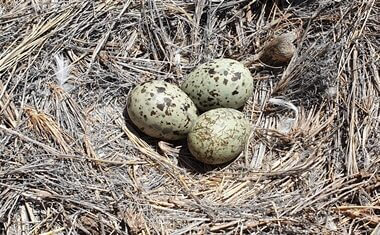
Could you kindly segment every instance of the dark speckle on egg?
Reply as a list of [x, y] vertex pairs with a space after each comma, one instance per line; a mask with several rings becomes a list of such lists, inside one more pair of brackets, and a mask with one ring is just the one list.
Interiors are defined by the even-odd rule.
[[162, 93], [165, 92], [166, 88], [165, 90], [165, 87], [157, 87], [157, 91], [158, 93]]
[[213, 90], [208, 93], [213, 97], [214, 97], [218, 96], [218, 92], [215, 90]]
[[236, 72], [235, 74], [234, 72], [234, 76], [230, 79], [233, 81], [236, 81], [240, 79], [241, 79], [241, 73], [240, 72]]
[[165, 106], [164, 104], [160, 103], [161, 104], [157, 104], [157, 108], [162, 111], [164, 110]]
[[183, 104], [184, 110], [187, 111], [190, 107], [191, 106], [187, 104]]
[[168, 106], [170, 106], [172, 101], [170, 98], [165, 97], [164, 100], [165, 104]]

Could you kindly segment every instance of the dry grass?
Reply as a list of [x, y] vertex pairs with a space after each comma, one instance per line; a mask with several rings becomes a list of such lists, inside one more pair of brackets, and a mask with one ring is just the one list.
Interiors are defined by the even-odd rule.
[[[380, 41], [380, 2], [375, 0], [362, 1], [334, 0], [292, 1], [301, 3], [290, 6], [284, 1], [237, 0], [233, 1], [159, 1], [97, 1], [1, 0], [0, 20], [0, 234], [129, 234], [334, 234], [380, 234], [380, 222], [380, 97], [379, 55]], [[206, 166], [195, 161], [189, 153], [184, 142], [166, 143], [143, 136], [130, 127], [123, 116], [127, 93], [135, 84], [152, 79], [160, 79], [179, 84], [195, 66], [210, 59], [224, 57], [251, 62], [266, 42], [275, 35], [291, 31], [297, 32], [297, 54], [286, 68], [271, 68], [257, 61], [248, 64], [256, 80], [255, 91], [243, 110], [256, 128], [244, 154], [231, 164], [219, 167]]]

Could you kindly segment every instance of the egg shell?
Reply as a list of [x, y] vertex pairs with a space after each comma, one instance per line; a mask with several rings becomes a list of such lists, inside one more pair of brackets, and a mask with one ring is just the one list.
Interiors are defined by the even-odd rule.
[[243, 113], [234, 109], [226, 108], [218, 108], [206, 112], [199, 116], [188, 136], [187, 142], [189, 150], [196, 159], [207, 164], [220, 164], [228, 162], [237, 157], [244, 149], [250, 134], [251, 130], [249, 121], [244, 117]]
[[143, 83], [135, 87], [130, 93], [127, 100], [127, 112], [132, 122], [144, 133], [152, 137], [167, 140], [177, 140], [186, 138], [187, 133], [190, 131], [193, 124], [197, 118], [197, 110], [192, 100], [177, 86], [163, 81], [158, 81], [156, 80]]
[[205, 111], [216, 108], [233, 108], [237, 109], [243, 106], [248, 99], [252, 96], [254, 82], [250, 72], [243, 64], [235, 60], [222, 58], [224, 59], [218, 59], [202, 64], [189, 74], [181, 86], [181, 89], [192, 99], [199, 110]]

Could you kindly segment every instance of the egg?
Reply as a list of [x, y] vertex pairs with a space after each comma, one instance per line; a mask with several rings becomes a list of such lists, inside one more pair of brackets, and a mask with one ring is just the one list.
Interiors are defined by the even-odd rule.
[[144, 133], [149, 136], [165, 140], [177, 140], [186, 138], [194, 123], [198, 116], [196, 107], [192, 100], [177, 86], [163, 81], [159, 81], [149, 81], [136, 86], [130, 93], [127, 100], [127, 110], [130, 120]]
[[250, 123], [249, 122], [240, 111], [229, 108], [218, 108], [206, 112], [200, 115], [188, 135], [187, 142], [189, 150], [196, 159], [204, 163], [213, 165], [225, 163], [230, 161], [237, 157], [244, 149], [251, 131]]
[[199, 110], [204, 111], [216, 108], [232, 108], [237, 109], [243, 106], [248, 99], [252, 96], [254, 82], [250, 72], [243, 64], [235, 60], [223, 58], [224, 59], [217, 59], [200, 65], [186, 77], [185, 81], [182, 83], [181, 88], [192, 99]]

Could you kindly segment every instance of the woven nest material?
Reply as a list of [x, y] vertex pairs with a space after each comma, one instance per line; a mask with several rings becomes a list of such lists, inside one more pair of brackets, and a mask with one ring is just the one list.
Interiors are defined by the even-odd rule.
[[[108, 0], [98, 1], [8, 0], [0, 3], [0, 234], [380, 234], [380, 173], [380, 126], [379, 25], [380, 1], [332, 1], [262, 1], [256, 0], [216, 1], [122, 1]], [[234, 162], [221, 166], [211, 167], [198, 162], [190, 155], [185, 142], [165, 142], [144, 136], [129, 124], [124, 111], [128, 92], [137, 84], [154, 79], [180, 84], [196, 66], [211, 59], [224, 57], [246, 62], [256, 82], [252, 97], [242, 110], [255, 129], [244, 151]], [[288, 65], [269, 66], [256, 59], [265, 44], [280, 34], [296, 31], [295, 53]]]

